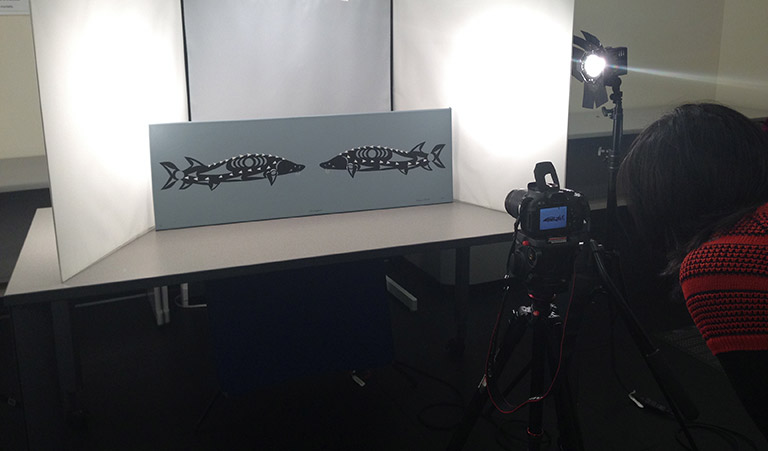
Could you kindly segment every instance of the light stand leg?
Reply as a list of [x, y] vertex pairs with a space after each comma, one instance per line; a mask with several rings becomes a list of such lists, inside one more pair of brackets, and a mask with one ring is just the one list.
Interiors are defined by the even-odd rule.
[[600, 247], [594, 240], [590, 240], [590, 247], [598, 270], [618, 309], [619, 313], [626, 325], [635, 344], [645, 359], [646, 363], [663, 395], [669, 404], [672, 411], [693, 450], [697, 450], [695, 443], [684, 420], [695, 420], [698, 416], [698, 410], [661, 356], [659, 349], [655, 347], [641, 326], [618, 289], [610, 278], [602, 259]]

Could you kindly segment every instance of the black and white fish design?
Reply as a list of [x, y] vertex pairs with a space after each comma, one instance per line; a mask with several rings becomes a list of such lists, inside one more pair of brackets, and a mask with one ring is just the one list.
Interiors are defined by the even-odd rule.
[[168, 173], [169, 177], [162, 189], [168, 189], [175, 185], [178, 181], [182, 182], [180, 189], [186, 189], [190, 186], [195, 184], [208, 186], [212, 190], [218, 187], [220, 183], [268, 179], [271, 186], [279, 176], [302, 171], [306, 167], [278, 156], [259, 154], [247, 154], [237, 156], [211, 164], [207, 165], [191, 157], [184, 157], [189, 164], [188, 168], [181, 170], [172, 162], [160, 162]]
[[396, 169], [404, 174], [408, 174], [409, 170], [420, 167], [428, 171], [432, 170], [431, 163], [440, 168], [446, 168], [440, 159], [440, 153], [446, 144], [439, 144], [434, 147], [431, 152], [427, 153], [422, 150], [426, 142], [422, 142], [409, 151], [405, 151], [383, 146], [363, 146], [350, 149], [320, 164], [322, 168], [329, 170], [347, 170], [352, 178], [357, 172], [378, 171]]

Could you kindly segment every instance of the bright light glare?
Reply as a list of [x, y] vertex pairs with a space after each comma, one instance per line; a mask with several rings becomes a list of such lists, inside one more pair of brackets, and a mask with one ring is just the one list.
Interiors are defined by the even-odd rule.
[[[570, 40], [565, 27], [553, 17], [535, 8], [510, 2], [495, 8], [489, 8], [466, 19], [453, 35], [451, 51], [446, 61], [444, 90], [447, 94], [447, 104], [454, 109], [453, 113], [461, 125], [461, 138], [473, 143], [475, 147], [498, 158], [525, 159], [564, 137], [552, 132], [552, 118], [536, 113], [536, 106], [558, 101], [563, 96], [567, 97], [569, 85], [562, 75], [568, 68], [551, 55], [563, 52], [563, 33]], [[539, 51], [524, 55], [514, 55], [510, 51], [518, 46], [522, 36], [535, 41]], [[529, 177], [530, 169], [526, 160], [524, 177]], [[531, 89], [531, 86], [543, 86], [547, 89]], [[477, 159], [467, 164], [473, 164], [484, 160]]]
[[600, 76], [605, 68], [606, 62], [604, 58], [595, 54], [589, 54], [585, 59], [583, 63], [583, 69], [588, 78], [594, 79]]

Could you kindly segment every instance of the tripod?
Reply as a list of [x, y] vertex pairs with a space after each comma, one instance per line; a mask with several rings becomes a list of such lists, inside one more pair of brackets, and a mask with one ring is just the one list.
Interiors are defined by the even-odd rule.
[[[489, 355], [485, 373], [447, 449], [454, 450], [462, 449], [484, 407], [489, 399], [501, 413], [510, 413], [530, 403], [528, 423], [528, 450], [539, 450], [541, 446], [543, 409], [542, 401], [551, 391], [555, 401], [560, 450], [584, 450], [581, 434], [567, 378], [568, 356], [562, 351], [564, 322], [560, 320], [555, 304], [556, 290], [545, 286], [528, 286], [528, 296], [532, 301], [531, 305], [519, 308], [510, 322], [502, 343], [497, 352]], [[609, 296], [614, 300], [635, 344], [642, 355], [658, 386], [693, 450], [697, 448], [684, 421], [695, 419], [698, 415], [697, 409], [662, 358], [659, 349], [655, 347], [640, 325], [606, 270], [602, 255], [604, 251], [596, 241], [590, 239], [589, 246], [592, 258]], [[529, 328], [533, 330], [531, 363], [515, 377], [506, 392], [522, 380], [524, 373], [530, 371], [530, 396], [526, 402], [514, 407], [506, 401], [494, 382], [505, 367], [515, 348]], [[544, 375], [548, 363], [552, 382], [550, 388], [544, 392]], [[571, 286], [571, 309], [575, 286]], [[510, 288], [508, 283], [505, 289], [505, 300]], [[559, 350], [553, 346], [557, 343], [561, 344]]]
[[[532, 303], [516, 308], [504, 335], [502, 344], [494, 354], [488, 356], [485, 374], [467, 408], [466, 413], [454, 434], [447, 450], [461, 450], [487, 402], [491, 401], [497, 409], [505, 413], [511, 413], [530, 403], [527, 429], [529, 450], [540, 450], [543, 437], [543, 399], [552, 391], [555, 403], [558, 427], [560, 431], [559, 442], [562, 450], [584, 450], [577, 418], [568, 383], [566, 367], [562, 359], [563, 322], [555, 302], [557, 295], [551, 288], [538, 286], [527, 289], [527, 296]], [[532, 334], [532, 348], [531, 361], [511, 382], [503, 394], [499, 390], [495, 380], [503, 371], [515, 349], [530, 329]], [[505, 395], [521, 381], [527, 372], [530, 372], [530, 397], [522, 404], [514, 406], [506, 401]], [[545, 384], [547, 369], [552, 382], [548, 390]], [[505, 301], [510, 288], [508, 283], [505, 287]], [[501, 314], [497, 321], [497, 329], [501, 319]]]

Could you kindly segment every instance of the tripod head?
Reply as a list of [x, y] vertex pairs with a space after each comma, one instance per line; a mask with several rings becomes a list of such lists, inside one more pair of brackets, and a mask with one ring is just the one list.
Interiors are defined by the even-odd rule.
[[537, 299], [548, 299], [568, 290], [568, 281], [572, 279], [574, 262], [582, 247], [579, 242], [566, 242], [553, 246], [541, 246], [541, 242], [530, 239], [521, 233], [516, 239], [509, 261], [508, 274], [522, 283], [525, 287], [530, 297]]

